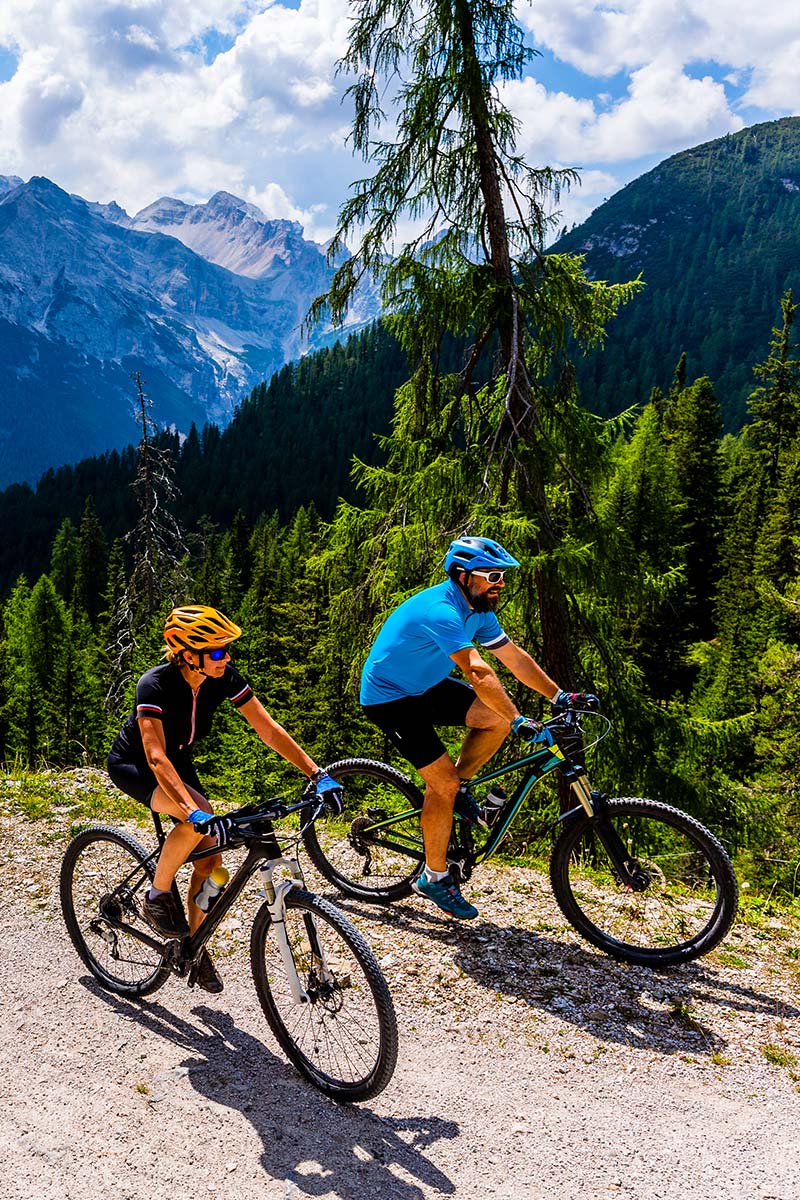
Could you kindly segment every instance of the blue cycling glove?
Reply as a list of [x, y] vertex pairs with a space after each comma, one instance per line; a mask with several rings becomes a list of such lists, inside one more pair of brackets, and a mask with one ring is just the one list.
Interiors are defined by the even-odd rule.
[[572, 693], [560, 690], [550, 703], [557, 709], [562, 710], [573, 709], [583, 711], [599, 711], [601, 706], [599, 698], [595, 695], [590, 693]]
[[311, 783], [314, 788], [315, 797], [321, 801], [332, 814], [339, 815], [343, 810], [343, 787], [325, 771], [320, 770], [311, 775]]
[[216, 836], [220, 848], [229, 841], [233, 825], [228, 817], [215, 815], [196, 808], [186, 819], [195, 827], [197, 832], [206, 835]]
[[512, 731], [524, 741], [533, 744], [540, 744], [552, 746], [554, 740], [550, 730], [542, 726], [541, 723], [532, 718], [528, 718], [520, 715], [511, 724]]

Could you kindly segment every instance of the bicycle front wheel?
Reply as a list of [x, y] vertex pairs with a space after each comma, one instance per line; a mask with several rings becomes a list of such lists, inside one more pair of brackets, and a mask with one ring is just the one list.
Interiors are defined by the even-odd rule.
[[386, 1087], [395, 1069], [398, 1045], [397, 1022], [389, 989], [374, 956], [363, 937], [332, 904], [303, 890], [292, 890], [285, 898], [285, 933], [296, 973], [305, 997], [294, 997], [281, 952], [279, 933], [273, 926], [267, 904], [263, 904], [256, 916], [251, 935], [251, 967], [258, 997], [270, 1028], [290, 1060], [317, 1088], [338, 1101], [360, 1101], [373, 1097]]
[[152, 868], [144, 865], [148, 855], [138, 841], [124, 832], [105, 826], [95, 826], [80, 833], [70, 843], [63, 858], [60, 876], [60, 898], [63, 915], [70, 938], [81, 959], [104, 988], [121, 995], [144, 996], [162, 986], [170, 972], [164, 965], [162, 952], [136, 937], [137, 927], [146, 935], [153, 936], [140, 914], [141, 901], [151, 878]]
[[325, 770], [343, 784], [344, 811], [342, 815], [315, 822], [303, 835], [310, 858], [322, 875], [345, 895], [373, 902], [388, 902], [411, 895], [411, 885], [424, 867], [424, 850], [419, 820], [423, 795], [408, 777], [387, 764], [367, 759], [346, 759], [329, 765]]
[[[739, 891], [731, 862], [721, 843], [698, 821], [677, 809], [648, 799], [622, 798], [607, 801], [604, 814], [594, 817], [580, 816], [566, 824], [552, 850], [550, 873], [555, 898], [566, 918], [583, 937], [612, 956], [631, 963], [658, 968], [688, 962], [709, 952], [724, 938], [734, 921]], [[602, 823], [606, 823], [622, 844], [627, 875], [624, 883], [604, 845]]]

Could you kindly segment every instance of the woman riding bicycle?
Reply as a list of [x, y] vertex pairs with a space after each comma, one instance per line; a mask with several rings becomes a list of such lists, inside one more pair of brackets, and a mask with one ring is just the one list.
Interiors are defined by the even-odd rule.
[[[206, 915], [193, 899], [222, 856], [210, 855], [195, 862], [188, 892], [188, 921], [173, 885], [176, 872], [193, 851], [225, 844], [229, 827], [225, 817], [215, 817], [192, 760], [193, 745], [209, 732], [215, 710], [227, 699], [238, 709], [264, 743], [306, 775], [314, 786], [318, 797], [339, 812], [341, 808], [341, 789], [266, 711], [242, 676], [231, 666], [229, 647], [243, 630], [212, 606], [175, 607], [165, 623], [166, 662], [145, 672], [137, 682], [135, 706], [113, 743], [107, 761], [110, 777], [117, 787], [155, 812], [169, 815], [177, 822], [166, 839], [156, 867], [153, 883], [142, 908], [145, 919], [162, 936], [176, 938], [195, 930]], [[207, 951], [203, 951], [196, 982], [208, 992], [221, 992], [223, 984]]]

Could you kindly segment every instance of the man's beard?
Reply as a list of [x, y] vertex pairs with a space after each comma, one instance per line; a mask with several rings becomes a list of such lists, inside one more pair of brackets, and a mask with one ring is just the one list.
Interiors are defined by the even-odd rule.
[[499, 591], [494, 593], [486, 592], [478, 594], [474, 592], [472, 588], [467, 586], [466, 591], [470, 602], [474, 610], [478, 612], [487, 612], [495, 610], [499, 602], [501, 593]]

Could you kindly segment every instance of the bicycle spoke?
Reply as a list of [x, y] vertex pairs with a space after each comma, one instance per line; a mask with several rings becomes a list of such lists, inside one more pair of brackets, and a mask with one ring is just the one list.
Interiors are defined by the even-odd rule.
[[304, 836], [310, 857], [320, 872], [346, 894], [369, 900], [392, 900], [410, 894], [411, 883], [423, 866], [424, 854], [418, 813], [422, 797], [412, 782], [393, 768], [370, 760], [352, 759], [332, 764], [329, 769], [344, 785], [344, 813], [336, 819], [318, 822]]
[[575, 928], [600, 948], [628, 961], [662, 963], [686, 961], [710, 950], [728, 931], [735, 915], [737, 890], [732, 868], [723, 848], [701, 824], [675, 809], [651, 801], [632, 799], [609, 801], [609, 819], [620, 841], [625, 862], [612, 864], [594, 823], [580, 820], [564, 831], [552, 853], [551, 878], [558, 903]]
[[83, 960], [105, 987], [127, 994], [142, 995], [160, 985], [166, 977], [161, 950], [148, 945], [133, 934], [121, 928], [122, 924], [150, 932], [140, 918], [140, 900], [149, 877], [141, 864], [146, 855], [134, 840], [122, 832], [98, 827], [77, 836], [69, 846], [62, 866], [61, 887], [62, 907], [70, 936]]
[[324, 1090], [338, 1098], [363, 1099], [384, 1087], [393, 1071], [396, 1053], [396, 1023], [387, 987], [366, 944], [345, 918], [328, 904], [305, 893], [292, 893], [286, 898], [285, 929], [299, 981], [309, 999], [296, 1004], [280, 953], [278, 938], [266, 914], [260, 913], [254, 926], [252, 948], [254, 977], [264, 1011], [276, 1036], [297, 1066]]

